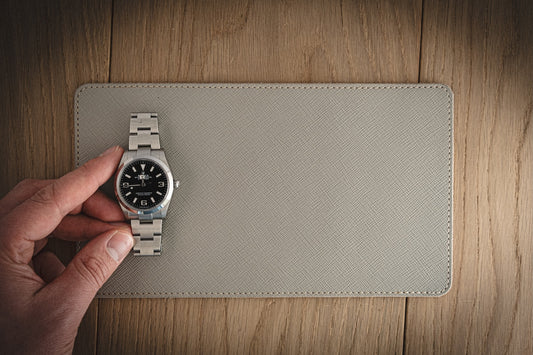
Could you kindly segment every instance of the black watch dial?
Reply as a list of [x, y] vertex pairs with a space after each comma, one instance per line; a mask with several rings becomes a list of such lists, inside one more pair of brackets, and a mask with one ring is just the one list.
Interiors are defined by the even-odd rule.
[[144, 159], [131, 162], [124, 168], [120, 177], [119, 186], [120, 196], [130, 205], [137, 209], [142, 210], [152, 209], [160, 204], [163, 200], [168, 190], [168, 179], [162, 167], [157, 163], [151, 160]]

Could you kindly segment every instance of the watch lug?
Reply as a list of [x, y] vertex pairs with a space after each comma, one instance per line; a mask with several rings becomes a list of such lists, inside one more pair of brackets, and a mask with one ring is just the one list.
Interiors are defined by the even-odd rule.
[[120, 167], [123, 163], [133, 158], [135, 153], [136, 152], [126, 150], [123, 154], [120, 161], [118, 166]]
[[124, 215], [127, 220], [136, 219], [146, 220], [159, 219], [165, 219], [168, 211], [168, 206], [152, 214], [137, 214], [130, 211], [125, 208], [121, 205], [119, 204]]
[[167, 160], [163, 149], [153, 149], [140, 147], [138, 150], [134, 151], [126, 151], [123, 155], [127, 157], [123, 160], [138, 158], [149, 157], [154, 157], [160, 160], [166, 164], [168, 167], [168, 162]]
[[161, 150], [151, 150], [150, 155], [159, 159], [162, 161], [168, 166], [168, 162], [166, 159], [165, 153], [164, 153], [163, 149], [159, 149]]

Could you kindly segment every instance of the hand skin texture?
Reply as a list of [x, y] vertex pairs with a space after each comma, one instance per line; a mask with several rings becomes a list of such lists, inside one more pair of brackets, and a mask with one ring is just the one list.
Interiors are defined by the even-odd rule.
[[[123, 152], [121, 147], [112, 147], [101, 155], [75, 170], [56, 180], [23, 180], [0, 201], [0, 352], [7, 354], [63, 354], [72, 352], [77, 331], [83, 316], [98, 290], [123, 260], [133, 246], [133, 238], [119, 206], [96, 189], [112, 176], [116, 169]], [[42, 250], [50, 236], [70, 241], [90, 240], [66, 267], [59, 260], [54, 254]]]

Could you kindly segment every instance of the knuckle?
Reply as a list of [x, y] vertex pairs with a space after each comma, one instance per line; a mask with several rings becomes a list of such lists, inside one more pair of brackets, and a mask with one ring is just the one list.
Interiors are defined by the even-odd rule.
[[31, 200], [32, 201], [39, 204], [47, 204], [55, 200], [55, 194], [54, 190], [53, 185], [52, 185], [39, 189], [36, 193], [32, 195]]
[[31, 199], [32, 201], [40, 204], [47, 203], [53, 198], [53, 194], [52, 189], [51, 189], [47, 187], [45, 188], [39, 189], [36, 193], [32, 195]]
[[99, 289], [107, 279], [108, 269], [104, 261], [96, 257], [89, 255], [80, 256], [74, 265], [78, 273], [85, 281], [96, 289]]
[[31, 201], [39, 205], [47, 206], [45, 207], [49, 208], [53, 208], [55, 212], [59, 215], [63, 213], [58, 202], [58, 198], [55, 184], [50, 184], [50, 185], [40, 189], [34, 194], [30, 198]]

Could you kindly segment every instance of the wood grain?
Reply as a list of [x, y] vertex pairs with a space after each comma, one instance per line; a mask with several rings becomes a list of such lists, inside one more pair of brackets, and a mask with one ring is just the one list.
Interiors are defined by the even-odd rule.
[[114, 9], [111, 80], [118, 82], [317, 82], [417, 82], [418, 72], [421, 16], [421, 0], [336, 2], [295, 0], [291, 1], [139, 1], [115, 0]]
[[[18, 182], [26, 178], [56, 178], [73, 169], [73, 95], [76, 88], [84, 82], [108, 82], [111, 21], [111, 1], [105, 0], [71, 1], [2, 1], [0, 28], [1, 45], [0, 68], [2, 78], [0, 85], [1, 114], [0, 133], [3, 142], [0, 146], [0, 154], [3, 158], [2, 170], [7, 173], [0, 174], [0, 196], [2, 196]], [[82, 323], [78, 345], [88, 353], [95, 353], [96, 328], [93, 321]], [[69, 261], [75, 251], [72, 244], [51, 240], [47, 248], [55, 252], [64, 263]], [[94, 301], [86, 317], [96, 319], [97, 309]]]
[[[356, 81], [417, 82], [418, 75], [421, 11], [421, 1], [360, 1], [356, 3], [317, 1], [266, 2], [262, 1], [193, 2], [116, 0], [114, 4], [111, 68], [110, 80], [114, 82], [287, 82]], [[404, 298], [344, 299], [249, 299], [99, 300], [98, 352], [105, 353], [297, 353], [401, 353], [403, 344]]]
[[[103, 0], [39, 1], [19, 0], [0, 3], [1, 92], [0, 153], [5, 158], [0, 183], [0, 196], [24, 178], [55, 178], [73, 168], [73, 92], [83, 82], [132, 81], [189, 82], [417, 82], [444, 82], [455, 91], [454, 281], [451, 291], [445, 297], [397, 299], [384, 298], [220, 299], [122, 299], [94, 301], [80, 327], [75, 353], [399, 353], [490, 353], [533, 354], [533, 134], [531, 126], [533, 111], [533, 3], [526, 0], [473, 0], [337, 1], [179, 1]], [[71, 247], [56, 243], [52, 247], [65, 262], [71, 254]]]
[[1, 35], [2, 54], [0, 58], [2, 71], [2, 116], [1, 125], [4, 142], [0, 147], [6, 170], [9, 174], [1, 174], [0, 194], [3, 195], [19, 181], [25, 178], [55, 178], [71, 170], [73, 166], [73, 93], [79, 84], [90, 81], [106, 82], [109, 74], [110, 1], [69, 1], [49, 2], [16, 0], [3, 3]]
[[426, 1], [424, 8], [423, 36], [421, 64], [421, 81], [451, 84], [455, 94], [454, 278], [452, 289], [447, 296], [437, 299], [408, 299], [405, 346], [407, 353], [436, 353], [533, 354], [533, 242], [533, 134], [531, 124], [533, 113], [533, 5], [527, 1], [454, 1]]
[[314, 353], [318, 354], [367, 352], [388, 354], [401, 352], [403, 332], [403, 308], [392, 302], [385, 302], [379, 298], [360, 299], [356, 302], [348, 298], [308, 298], [286, 299], [239, 299], [111, 299], [100, 303], [99, 334], [112, 334], [98, 343], [98, 353], [199, 353], [203, 354], [220, 353], [238, 354], [243, 353]]

